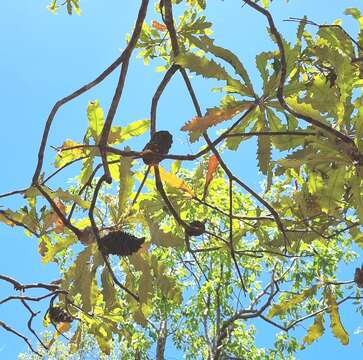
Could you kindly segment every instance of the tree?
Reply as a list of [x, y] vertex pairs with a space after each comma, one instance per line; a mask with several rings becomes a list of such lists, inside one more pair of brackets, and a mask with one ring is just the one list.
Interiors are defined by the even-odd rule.
[[[292, 359], [295, 352], [317, 340], [328, 327], [344, 346], [350, 341], [339, 312], [340, 305], [346, 303], [362, 314], [363, 267], [358, 267], [347, 281], [337, 278], [339, 264], [358, 261], [355, 245], [362, 247], [363, 196], [362, 191], [362, 70], [363, 26], [356, 41], [340, 24], [318, 24], [306, 18], [291, 18], [298, 26], [295, 44], [288, 43], [279, 31], [265, 1], [244, 0], [244, 4], [266, 18], [269, 33], [276, 50], [256, 55], [256, 65], [263, 82], [262, 91], [257, 91], [240, 59], [210, 36], [212, 24], [203, 16], [204, 0], [162, 0], [156, 6], [152, 23], [145, 21], [146, 13], [154, 11], [147, 0], [142, 0], [133, 31], [120, 57], [94, 80], [55, 103], [47, 120], [38, 154], [38, 160], [30, 187], [4, 194], [0, 198], [23, 194], [27, 204], [17, 210], [0, 210], [0, 221], [10, 226], [23, 226], [26, 234], [37, 239], [43, 263], [56, 262], [62, 278], [53, 284], [23, 284], [5, 274], [0, 279], [13, 285], [19, 293], [0, 302], [19, 301], [29, 313], [28, 329], [38, 340], [40, 348], [36, 348], [27, 336], [1, 321], [0, 327], [24, 339], [35, 354], [47, 351], [60, 335], [70, 331], [69, 352], [82, 350], [83, 339], [94, 336], [101, 351], [109, 355], [116, 345], [124, 359], [165, 358], [166, 343], [171, 343], [189, 359]], [[104, 112], [98, 100], [90, 101], [87, 108], [88, 125], [83, 140], [66, 140], [56, 150], [55, 171], [47, 176], [42, 172], [49, 131], [59, 108], [100, 83], [116, 69], [120, 75], [109, 110]], [[136, 48], [146, 63], [157, 58], [164, 75], [151, 101], [150, 118], [114, 126], [113, 121], [122, 95], [129, 64]], [[181, 127], [200, 148], [196, 154], [170, 154], [173, 136], [157, 123], [158, 102], [170, 80], [179, 75], [185, 84], [185, 95], [189, 97], [197, 115]], [[250, 188], [224, 160], [231, 150], [238, 154], [242, 142], [256, 137], [258, 169], [266, 180], [260, 193]], [[221, 94], [221, 103], [203, 113], [189, 73], [215, 80]], [[268, 351], [257, 347], [254, 335], [257, 318], [279, 331], [274, 345]], [[51, 340], [40, 337], [33, 328], [32, 321], [38, 314], [30, 304], [49, 301], [44, 323], [54, 329]], [[48, 182], [65, 169], [79, 164], [79, 173], [70, 186], [63, 184], [56, 190]], [[64, 3], [53, 0], [48, 8], [55, 13], [65, 6], [69, 14], [80, 12], [79, 0], [68, 0]], [[136, 138], [150, 129], [150, 135], [142, 150], [136, 150]], [[290, 334], [302, 322], [309, 327], [302, 339]], [[362, 17], [358, 9], [349, 8], [346, 12], [362, 24]], [[34, 288], [44, 291], [41, 296], [26, 296]], [[179, 20], [172, 12], [181, 11]]]

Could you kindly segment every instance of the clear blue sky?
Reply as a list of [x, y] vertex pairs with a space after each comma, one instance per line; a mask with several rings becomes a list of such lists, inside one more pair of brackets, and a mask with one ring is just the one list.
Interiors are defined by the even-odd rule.
[[[95, 77], [118, 56], [125, 43], [125, 33], [131, 30], [139, 1], [93, 0], [81, 0], [83, 15], [68, 17], [63, 11], [55, 17], [46, 10], [47, 0], [2, 0], [0, 16], [0, 103], [1, 109], [0, 156], [1, 172], [0, 193], [28, 186], [35, 167], [37, 151], [46, 118], [53, 104], [59, 99]], [[218, 44], [231, 49], [239, 55], [247, 68], [253, 81], [259, 82], [254, 63], [255, 56], [259, 51], [270, 50], [273, 46], [266, 35], [264, 18], [252, 12], [247, 6], [242, 7], [242, 1], [220, 0], [209, 0], [208, 13], [214, 24], [214, 35]], [[25, 283], [37, 281], [50, 281], [57, 278], [56, 268], [51, 265], [41, 265], [36, 240], [25, 237], [23, 232], [0, 224], [0, 273], [9, 275]], [[281, 21], [290, 16], [301, 17], [305, 15], [317, 22], [329, 22], [343, 17], [345, 29], [354, 35], [357, 31], [357, 24], [343, 14], [344, 7], [358, 7], [363, 11], [361, 0], [342, 1], [338, 0], [291, 0], [287, 6], [283, 0], [274, 0], [272, 10], [279, 28], [286, 38], [294, 38], [296, 25]], [[115, 122], [123, 123], [148, 117], [151, 96], [162, 76], [153, 70], [153, 64], [147, 67], [134, 56], [119, 110]], [[97, 98], [106, 109], [110, 102], [116, 77], [111, 75], [103, 84], [60, 110], [51, 133], [49, 145], [60, 145], [65, 138], [80, 139], [86, 126], [85, 108], [88, 101]], [[174, 150], [188, 152], [197, 150], [196, 145], [189, 145], [185, 133], [177, 132], [181, 125], [195, 114], [189, 100], [180, 96], [180, 83], [174, 79], [161, 100], [158, 113], [160, 126], [175, 133]], [[327, 331], [325, 336], [310, 348], [297, 355], [297, 359], [316, 359], [323, 354], [332, 360], [350, 356], [358, 359], [363, 352], [361, 346], [362, 336], [352, 334], [350, 346], [344, 347]], [[229, 163], [239, 166], [241, 177], [250, 185], [258, 189], [260, 179], [256, 171], [254, 143], [250, 142], [245, 145], [244, 151], [227, 157]], [[19, 339], [0, 329], [0, 358], [6, 360], [16, 359], [17, 354], [27, 348]], [[0, 319], [21, 331], [25, 331], [24, 308], [13, 305], [0, 307]], [[220, 95], [209, 92], [209, 85], [195, 78], [197, 93], [204, 108], [215, 105]], [[362, 324], [361, 317], [349, 311], [349, 305], [345, 305], [342, 313], [345, 326], [351, 332]], [[263, 347], [270, 342], [270, 333], [264, 325], [257, 339]], [[16, 207], [22, 202], [21, 196], [13, 199], [1, 200], [0, 205]], [[0, 283], [0, 299], [8, 295], [12, 288]], [[47, 170], [54, 156], [49, 148], [45, 166]], [[59, 179], [58, 184], [74, 174], [69, 173]], [[352, 274], [345, 275], [342, 271], [342, 279], [350, 279]], [[303, 337], [303, 331], [299, 330], [299, 335]], [[149, 17], [148, 22], [155, 18]]]

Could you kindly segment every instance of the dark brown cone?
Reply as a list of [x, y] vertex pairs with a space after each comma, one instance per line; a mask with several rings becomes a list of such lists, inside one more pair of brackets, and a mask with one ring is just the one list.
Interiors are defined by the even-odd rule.
[[154, 164], [158, 164], [162, 160], [162, 156], [158, 156], [158, 154], [164, 155], [168, 153], [172, 144], [173, 140], [172, 139], [172, 135], [167, 131], [158, 131], [153, 134], [149, 142], [145, 146], [143, 151], [147, 153], [143, 155], [143, 160], [145, 164], [149, 165]]
[[204, 222], [198, 221], [192, 221], [189, 225], [189, 227], [186, 231], [189, 236], [198, 236], [202, 235], [205, 231], [205, 226]]
[[134, 236], [123, 231], [113, 231], [101, 238], [101, 251], [106, 254], [110, 254], [122, 256], [127, 256], [132, 254], [138, 251], [141, 247], [145, 240], [145, 238], [138, 238]]
[[361, 268], [356, 268], [355, 272], [354, 281], [359, 288], [363, 288], [363, 266], [362, 264]]
[[51, 306], [48, 311], [50, 320], [54, 323], [69, 322], [69, 323], [73, 321], [73, 319], [65, 310], [58, 306]]

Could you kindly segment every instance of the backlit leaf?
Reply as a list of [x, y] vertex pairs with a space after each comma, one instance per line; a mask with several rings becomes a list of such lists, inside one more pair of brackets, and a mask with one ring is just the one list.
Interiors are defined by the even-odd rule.
[[311, 344], [318, 339], [323, 335], [325, 329], [324, 326], [324, 322], [323, 313], [319, 313], [321, 314], [316, 315], [314, 321], [314, 322], [309, 328], [306, 335], [303, 339], [304, 343], [308, 344], [309, 345]]
[[77, 143], [70, 139], [65, 141], [60, 149], [57, 154], [54, 164], [56, 168], [59, 168], [77, 159], [78, 159], [82, 158], [85, 154], [83, 150], [85, 150], [80, 146], [83, 146], [83, 144]]
[[275, 316], [278, 316], [283, 315], [291, 309], [298, 305], [308, 298], [314, 295], [318, 289], [319, 285], [315, 285], [310, 288], [304, 290], [299, 294], [295, 294], [290, 296], [285, 300], [279, 304], [273, 304], [269, 311], [268, 316], [271, 318]]
[[161, 180], [171, 187], [182, 191], [189, 194], [191, 197], [195, 197], [195, 193], [193, 191], [186, 182], [176, 176], [176, 175], [166, 171], [160, 166], [159, 165], [159, 169]]
[[161, 230], [159, 226], [153, 222], [151, 218], [151, 214], [150, 214], [146, 212], [146, 218], [149, 228], [151, 237], [151, 241], [152, 243], [162, 247], [180, 247], [184, 245], [184, 239], [174, 234], [165, 232]]
[[119, 187], [119, 199], [118, 210], [119, 216], [125, 211], [127, 202], [130, 198], [134, 184], [133, 173], [131, 170], [132, 164], [132, 159], [120, 157], [120, 165], [119, 169], [120, 173], [119, 178], [120, 178]]
[[133, 137], [142, 135], [149, 129], [150, 125], [150, 120], [146, 119], [138, 120], [130, 123], [124, 127], [116, 126], [112, 127], [109, 136], [108, 140], [108, 144], [113, 145], [121, 143], [128, 140]]
[[227, 120], [229, 120], [244, 110], [248, 109], [253, 105], [249, 102], [240, 102], [235, 106], [227, 108], [212, 108], [207, 110], [206, 114], [202, 117], [196, 116], [184, 125], [181, 129], [183, 131], [187, 131], [192, 132], [191, 137], [191, 141], [193, 142], [197, 140], [203, 132], [209, 128]]
[[98, 100], [93, 101], [89, 102], [87, 109], [87, 115], [91, 134], [96, 144], [99, 142], [100, 136], [101, 135], [104, 124], [104, 117], [103, 110], [100, 106]]
[[162, 24], [155, 20], [153, 20], [152, 23], [152, 27], [153, 27], [158, 30], [161, 31], [166, 31], [167, 29], [167, 27], [163, 24]]
[[105, 308], [108, 312], [116, 307], [117, 307], [118, 302], [117, 298], [118, 294], [117, 292], [111, 276], [106, 266], [105, 266], [103, 270], [101, 275], [102, 289], [103, 298], [105, 302]]
[[325, 292], [327, 304], [329, 307], [328, 312], [329, 312], [331, 324], [330, 325], [334, 336], [339, 339], [343, 346], [344, 345], [348, 345], [349, 341], [349, 336], [347, 332], [344, 328], [341, 322], [335, 295], [331, 290], [329, 286]]

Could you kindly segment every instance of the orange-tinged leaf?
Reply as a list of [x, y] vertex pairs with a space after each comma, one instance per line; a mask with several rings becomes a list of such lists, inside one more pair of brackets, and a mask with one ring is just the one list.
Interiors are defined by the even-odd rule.
[[69, 322], [61, 322], [57, 324], [57, 328], [58, 332], [63, 333], [67, 332], [67, 330], [68, 332], [71, 326], [71, 323]]
[[58, 337], [59, 335], [64, 333], [70, 330], [71, 324], [72, 323], [66, 322], [61, 322], [56, 324], [56, 329], [57, 329], [54, 333], [52, 338], [48, 344], [48, 348], [49, 348], [53, 345], [55, 341]]
[[[54, 225], [55, 225], [54, 230], [56, 234], [61, 233], [64, 229], [64, 223], [54, 210], [53, 209], [50, 213], [45, 216], [44, 223], [45, 228], [48, 229]], [[59, 200], [55, 200], [55, 203], [60, 211], [64, 214], [66, 213], [66, 208], [64, 204]]]
[[159, 165], [159, 170], [161, 179], [170, 186], [181, 190], [189, 194], [193, 197], [195, 197], [195, 194], [191, 188], [184, 181], [179, 178], [174, 174], [168, 172], [161, 167]]
[[203, 200], [206, 197], [208, 188], [214, 176], [216, 171], [219, 164], [218, 158], [214, 155], [212, 155], [209, 159], [208, 163], [208, 167], [206, 176], [206, 180], [204, 189]]
[[166, 31], [167, 29], [167, 27], [163, 24], [162, 24], [155, 20], [153, 20], [152, 23], [152, 27], [153, 27], [158, 30], [161, 31]]
[[224, 121], [228, 120], [232, 118], [239, 113], [246, 109], [251, 108], [252, 104], [248, 102], [234, 107], [225, 109], [221, 108], [216, 108], [208, 109], [204, 117], [200, 117], [196, 116], [184, 125], [181, 129], [183, 131], [198, 131], [202, 132], [209, 128], [209, 127], [214, 126]]

